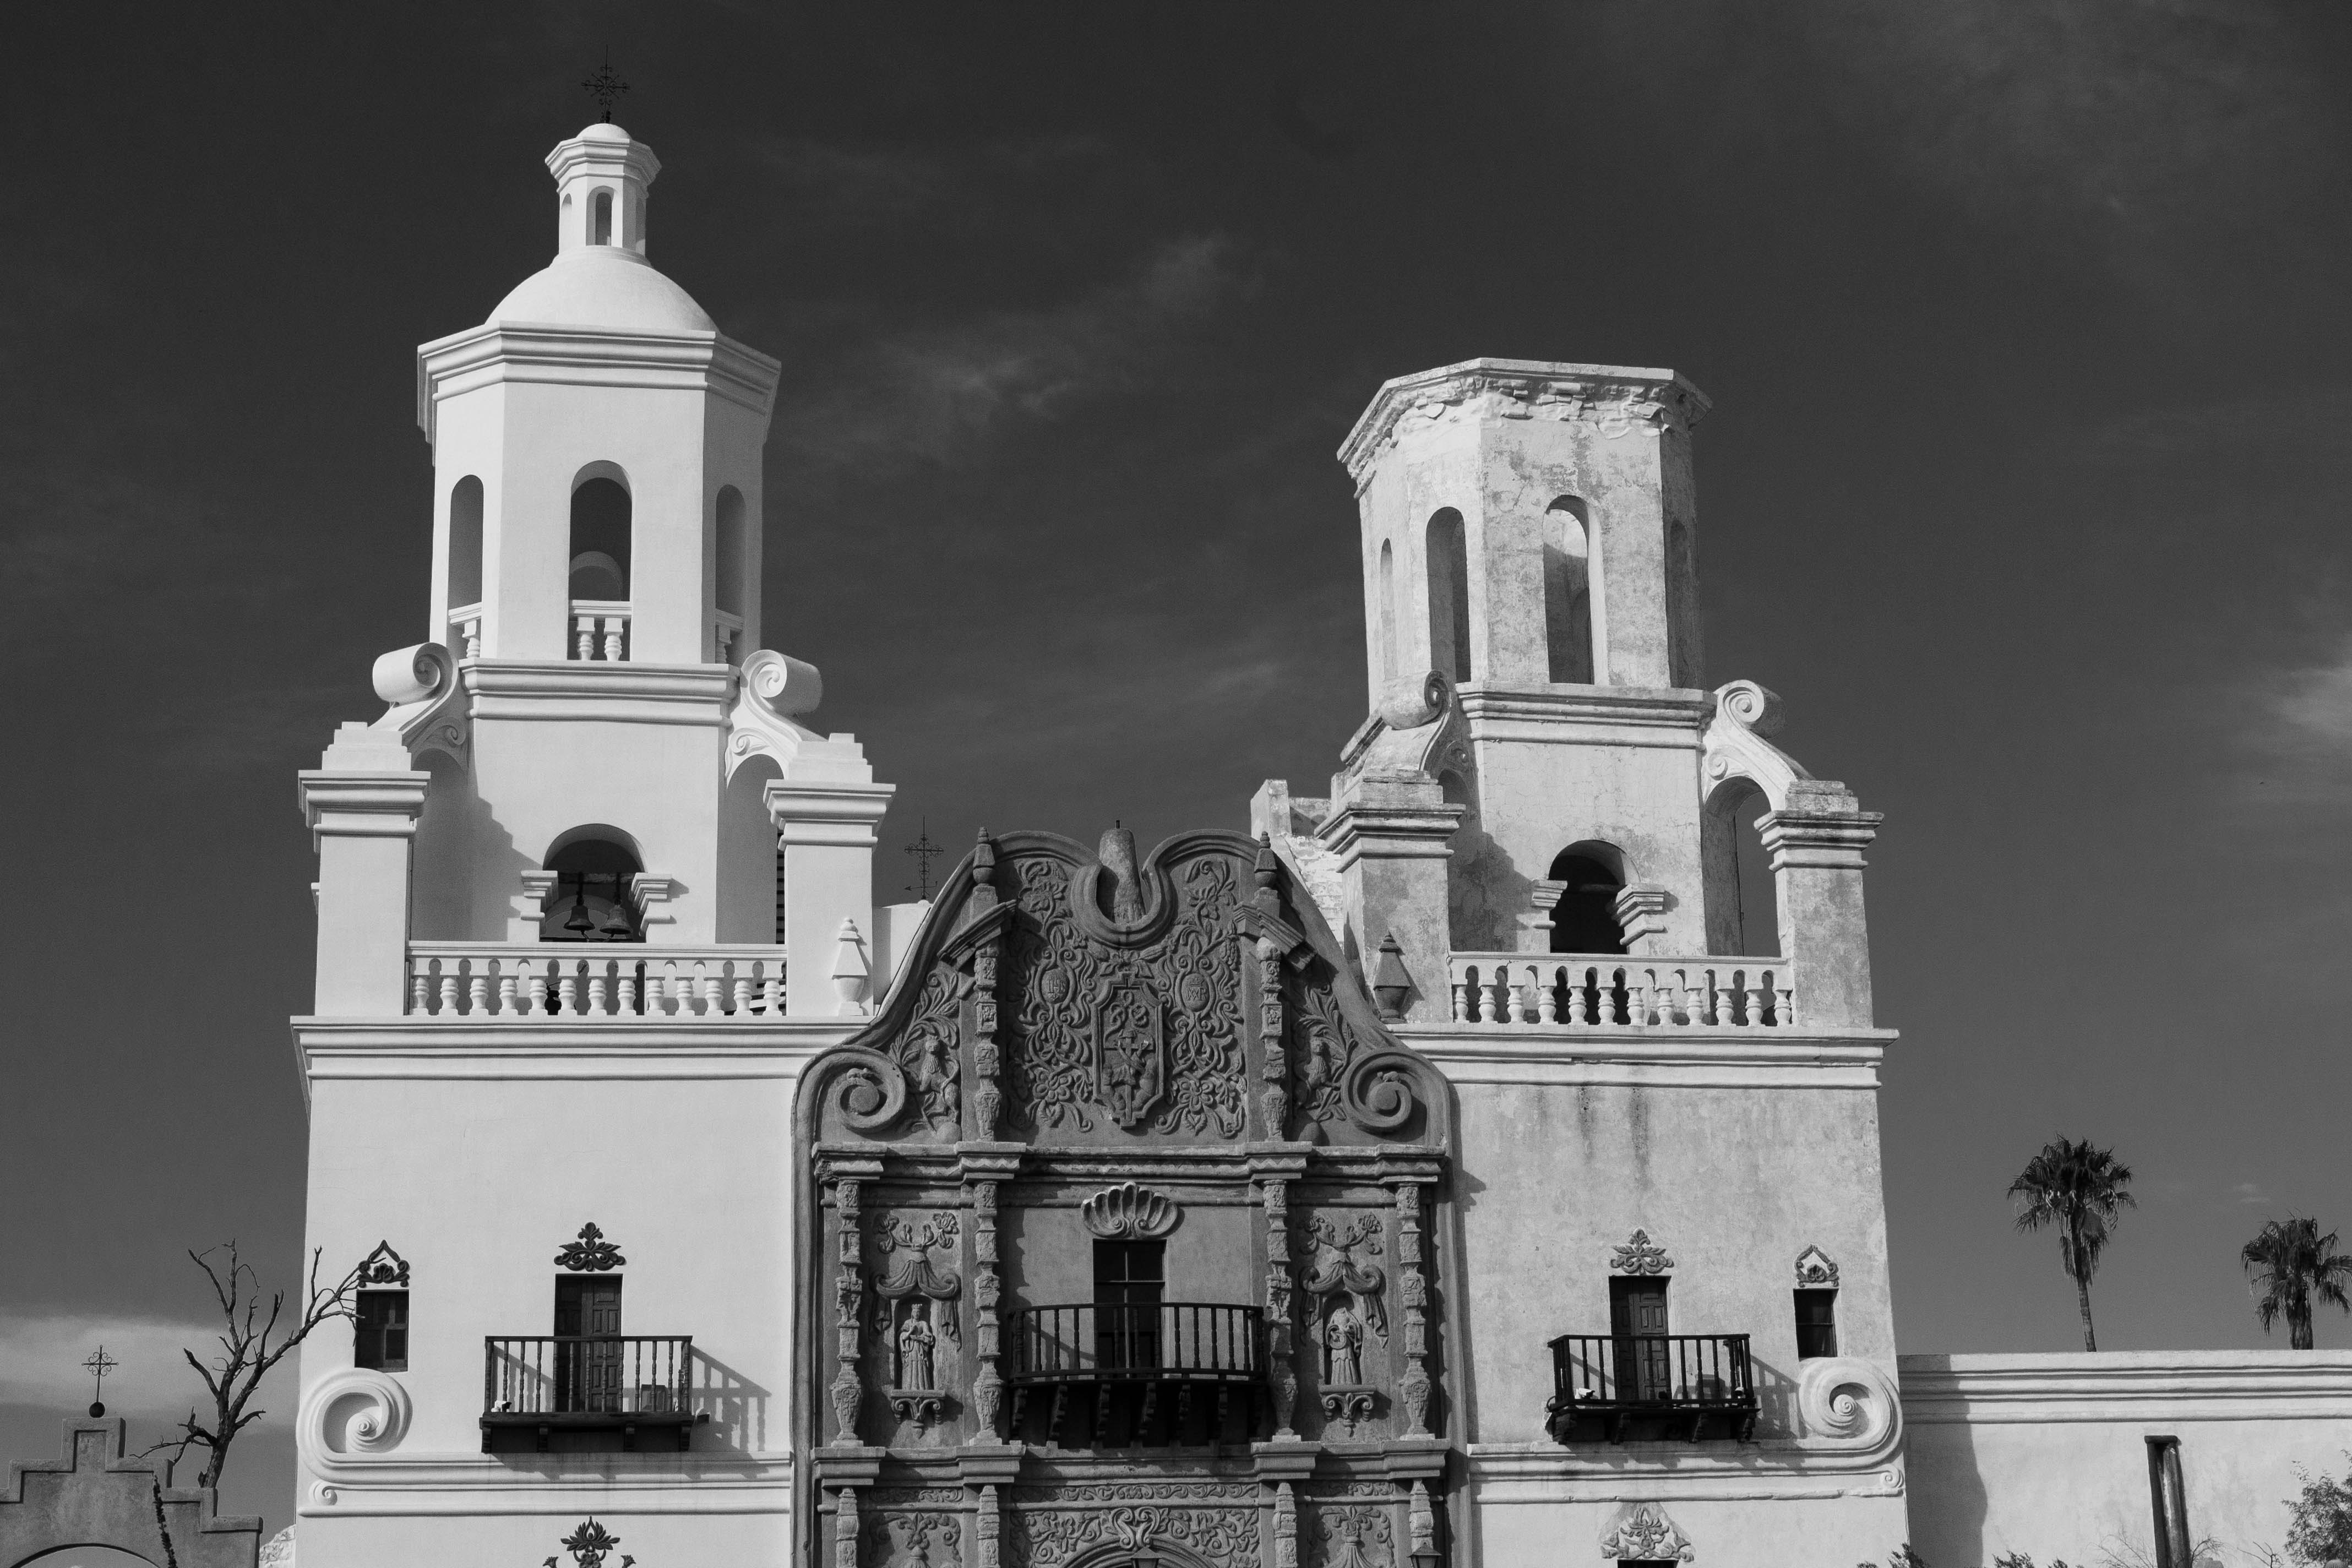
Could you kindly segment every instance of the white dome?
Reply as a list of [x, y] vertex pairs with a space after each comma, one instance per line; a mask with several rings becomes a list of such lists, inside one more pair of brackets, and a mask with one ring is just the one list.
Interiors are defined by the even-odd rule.
[[489, 323], [534, 323], [655, 331], [715, 331], [715, 322], [680, 287], [634, 253], [614, 246], [580, 246], [561, 255], [551, 265], [520, 283], [490, 313]]

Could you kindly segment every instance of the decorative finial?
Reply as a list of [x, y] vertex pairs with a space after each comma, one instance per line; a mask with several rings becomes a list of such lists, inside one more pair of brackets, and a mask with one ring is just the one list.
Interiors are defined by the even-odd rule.
[[102, 1385], [104, 1375], [119, 1367], [119, 1363], [108, 1357], [101, 1344], [81, 1365], [94, 1373], [94, 1398], [89, 1408], [89, 1417], [96, 1418], [104, 1416], [106, 1408], [102, 1402]]
[[604, 61], [592, 76], [582, 82], [583, 88], [601, 108], [603, 122], [611, 123], [613, 119], [613, 107], [618, 97], [630, 89], [629, 84], [616, 75], [611, 65], [608, 47]]
[[905, 852], [917, 858], [919, 862], [919, 897], [927, 902], [930, 898], [929, 866], [932, 858], [944, 852], [942, 847], [929, 839], [927, 817], [922, 820], [919, 839], [905, 847]]

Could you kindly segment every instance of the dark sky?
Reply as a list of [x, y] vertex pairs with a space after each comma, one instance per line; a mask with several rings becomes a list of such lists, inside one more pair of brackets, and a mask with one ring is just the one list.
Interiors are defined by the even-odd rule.
[[[292, 783], [339, 719], [373, 717], [370, 659], [425, 634], [429, 458], [414, 422], [414, 344], [471, 325], [553, 249], [547, 149], [591, 117], [577, 83], [605, 49], [635, 88], [617, 118], [660, 153], [651, 252], [730, 332], [785, 363], [768, 473], [768, 642], [824, 668], [823, 727], [854, 730], [900, 795], [885, 841], [995, 829], [1236, 826], [1264, 777], [1317, 795], [1364, 709], [1354, 503], [1332, 452], [1381, 379], [1479, 354], [1674, 366], [1715, 399], [1697, 442], [1709, 682], [1757, 678], [1787, 699], [1786, 747], [1887, 816], [1869, 880], [1881, 1022], [1899, 1028], [1883, 1097], [1895, 1290], [1906, 1350], [2066, 1349], [2077, 1330], [2053, 1244], [2011, 1234], [2006, 1181], [2056, 1131], [2115, 1145], [2140, 1192], [2095, 1287], [2105, 1344], [2125, 1349], [2262, 1343], [2234, 1252], [2265, 1218], [2300, 1210], [2352, 1228], [2344, 1161], [2352, 603], [2346, 536], [2352, 9], [2212, 3], [1377, 5], [1339, 5], [16, 7], [0, 41], [10, 170], [0, 256], [0, 472], [11, 925], [1, 1107], [0, 1457], [39, 1457], [92, 1340], [133, 1349], [112, 1393], [142, 1423], [194, 1390], [165, 1352], [205, 1304], [181, 1249], [236, 1235], [281, 1279], [298, 1266], [305, 1123], [284, 1018], [308, 1005], [311, 858]], [[287, 1517], [284, 1427], [233, 1472], [229, 1503]]]

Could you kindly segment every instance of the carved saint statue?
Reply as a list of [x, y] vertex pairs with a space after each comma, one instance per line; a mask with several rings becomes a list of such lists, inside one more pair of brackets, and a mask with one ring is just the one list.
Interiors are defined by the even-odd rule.
[[909, 1313], [898, 1330], [899, 1387], [909, 1390], [930, 1391], [935, 1388], [934, 1354], [936, 1333], [929, 1320], [929, 1302], [919, 1300], [910, 1304]]
[[1345, 1295], [1335, 1297], [1325, 1320], [1323, 1338], [1327, 1351], [1327, 1383], [1337, 1385], [1361, 1384], [1361, 1350], [1364, 1335], [1363, 1322], [1350, 1308]]

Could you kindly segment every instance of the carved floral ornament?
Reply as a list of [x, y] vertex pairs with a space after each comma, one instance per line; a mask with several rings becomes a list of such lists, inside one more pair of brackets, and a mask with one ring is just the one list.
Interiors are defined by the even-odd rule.
[[1817, 1246], [1809, 1246], [1795, 1259], [1796, 1284], [1800, 1288], [1836, 1288], [1839, 1284], [1839, 1265]]
[[[621, 1543], [620, 1538], [613, 1535], [592, 1515], [559, 1543], [572, 1555], [575, 1568], [602, 1568], [607, 1559]], [[620, 1560], [620, 1568], [629, 1568], [635, 1561], [634, 1556], [624, 1554]], [[559, 1559], [552, 1556], [546, 1559], [544, 1568], [555, 1568]]]
[[1171, 1198], [1130, 1181], [1097, 1192], [1080, 1204], [1080, 1216], [1088, 1232], [1102, 1239], [1158, 1238], [1173, 1231], [1181, 1216], [1181, 1207]]
[[387, 1240], [380, 1243], [354, 1271], [355, 1282], [362, 1287], [392, 1287], [407, 1288], [410, 1282], [410, 1266], [390, 1246]]
[[1695, 1552], [1691, 1542], [1667, 1516], [1659, 1504], [1643, 1502], [1629, 1506], [1600, 1541], [1600, 1556], [1620, 1561], [1694, 1561]]
[[564, 1244], [553, 1258], [558, 1267], [572, 1272], [602, 1272], [624, 1266], [627, 1263], [616, 1245], [606, 1240], [598, 1226], [592, 1222], [583, 1226], [576, 1240]]
[[1675, 1260], [1660, 1247], [1652, 1242], [1645, 1230], [1637, 1228], [1626, 1243], [1614, 1247], [1611, 1266], [1612, 1271], [1618, 1274], [1639, 1276], [1654, 1276], [1666, 1274], [1675, 1267]]

